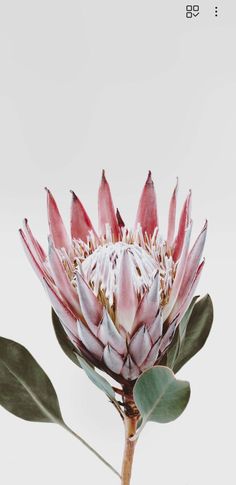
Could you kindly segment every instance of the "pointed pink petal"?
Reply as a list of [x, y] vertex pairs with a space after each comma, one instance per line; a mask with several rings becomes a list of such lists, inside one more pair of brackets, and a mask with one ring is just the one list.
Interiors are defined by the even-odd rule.
[[135, 330], [140, 323], [145, 323], [147, 327], [152, 323], [157, 315], [159, 307], [160, 301], [159, 288], [160, 290], [160, 280], [159, 273], [156, 273], [152, 284], [148, 291], [144, 295], [138, 307], [135, 317], [133, 328]]
[[36, 257], [33, 250], [28, 241], [25, 234], [21, 228], [19, 231], [23, 244], [24, 249], [28, 259], [29, 259], [30, 263], [38, 276], [40, 279], [42, 283], [44, 278], [45, 278], [49, 279], [48, 274], [45, 270], [43, 263], [40, 262]]
[[77, 324], [78, 334], [80, 339], [88, 351], [95, 357], [100, 360], [101, 360], [103, 353], [103, 347], [102, 345], [84, 324], [80, 321], [78, 321]]
[[51, 302], [51, 304], [55, 312], [66, 330], [68, 329], [73, 335], [73, 336], [78, 337], [77, 333], [76, 318], [75, 316], [65, 303], [60, 297], [57, 293], [55, 289], [51, 286], [49, 282], [44, 279], [44, 287], [48, 295]]
[[115, 241], [119, 240], [119, 233], [120, 233], [115, 211], [112, 199], [109, 185], [106, 179], [104, 170], [103, 170], [101, 183], [99, 188], [98, 199], [98, 215], [99, 235], [103, 237], [106, 233], [106, 224], [109, 224]]
[[[204, 261], [199, 265], [206, 237], [207, 227], [207, 222], [206, 222], [191, 251], [188, 257], [186, 266], [183, 278], [179, 292], [174, 306], [170, 316], [167, 318], [169, 319], [178, 313], [184, 306], [184, 302], [189, 301], [192, 296], [200, 277], [201, 272], [204, 265]], [[183, 310], [181, 310], [182, 314], [183, 316]]]
[[87, 242], [87, 237], [92, 230], [97, 239], [97, 236], [90, 219], [82, 204], [76, 195], [73, 191], [71, 191], [72, 195], [71, 216], [71, 235], [72, 239], [81, 239], [85, 242]]
[[130, 355], [128, 355], [123, 366], [121, 373], [124, 378], [128, 380], [133, 380], [137, 378], [139, 376], [140, 372], [139, 368], [137, 366], [134, 362]]
[[77, 317], [77, 318], [81, 318], [82, 313], [79, 301], [78, 295], [75, 289], [72, 285], [69, 279], [62, 262], [56, 249], [50, 237], [49, 238], [49, 260], [53, 275], [55, 283], [59, 290], [62, 296]]
[[[34, 237], [28, 223], [27, 219], [25, 219], [24, 222], [24, 234], [21, 230], [20, 232], [24, 245], [27, 256], [30, 260], [31, 263], [34, 264], [34, 267], [36, 270], [35, 263], [32, 262], [32, 256], [39, 267], [40, 267], [45, 275], [47, 275], [48, 279], [52, 281], [53, 283], [53, 279], [52, 276], [48, 267], [46, 254], [45, 253], [43, 249], [38, 242]], [[38, 275], [38, 270], [37, 273]]]
[[147, 179], [143, 189], [139, 203], [138, 209], [136, 217], [135, 227], [136, 229], [139, 223], [142, 227], [143, 235], [146, 231], [146, 234], [151, 237], [156, 227], [158, 227], [158, 219], [157, 210], [156, 197], [154, 185], [153, 180], [152, 182], [151, 172], [149, 171]]
[[48, 215], [49, 227], [51, 236], [55, 246], [57, 249], [65, 248], [68, 253], [70, 249], [70, 241], [60, 214], [56, 203], [50, 191], [46, 187], [47, 195]]
[[110, 346], [112, 345], [107, 344], [104, 350], [103, 355], [103, 359], [106, 366], [113, 372], [117, 374], [120, 374], [123, 364], [123, 360], [119, 353]]
[[178, 299], [182, 300], [185, 294], [188, 293], [189, 289], [191, 286], [196, 274], [202, 255], [203, 250], [205, 243], [207, 231], [207, 221], [206, 221], [202, 230], [195, 242], [189, 254], [187, 259], [186, 266], [184, 274], [179, 293]]
[[98, 337], [102, 342], [105, 345], [109, 344], [116, 350], [121, 354], [125, 353], [127, 349], [126, 345], [126, 341], [124, 337], [119, 333], [114, 323], [110, 317], [107, 311], [104, 309], [103, 319], [102, 320], [99, 326], [98, 333]]
[[161, 341], [160, 346], [160, 352], [163, 354], [170, 344], [174, 336], [175, 332], [176, 329], [179, 322], [179, 315], [177, 315], [171, 322], [166, 332]]
[[76, 322], [76, 318], [73, 312], [69, 308], [66, 303], [60, 296], [53, 282], [48, 277], [44, 270], [43, 266], [39, 264], [32, 252], [25, 235], [23, 231], [19, 230], [22, 239], [24, 248], [28, 258], [29, 258], [30, 262], [40, 279], [50, 299], [53, 308], [62, 323], [67, 334], [73, 343], [79, 348], [79, 342], [77, 332]]
[[47, 257], [43, 249], [39, 243], [34, 237], [28, 223], [28, 219], [24, 219], [24, 225], [25, 233], [27, 236], [28, 242], [30, 243], [31, 247], [31, 249], [35, 251], [35, 255], [36, 254], [38, 259], [43, 262], [45, 261]]
[[178, 264], [176, 273], [172, 288], [171, 289], [168, 303], [165, 305], [164, 310], [164, 320], [166, 319], [171, 312], [173, 308], [178, 297], [178, 295], [184, 275], [187, 260], [190, 241], [192, 227], [192, 223], [191, 222], [189, 226], [185, 231], [184, 239], [183, 243], [183, 247]]
[[178, 177], [177, 180], [175, 188], [171, 198], [169, 212], [168, 226], [167, 241], [167, 246], [168, 248], [172, 246], [173, 241], [175, 232], [176, 209], [176, 204], [178, 185]]
[[181, 214], [179, 224], [178, 233], [174, 243], [173, 252], [173, 257], [174, 261], [178, 260], [181, 254], [183, 246], [185, 233], [186, 229], [189, 225], [190, 221], [190, 217], [191, 195], [191, 191], [189, 191], [189, 195], [185, 201]]
[[129, 351], [134, 361], [139, 367], [143, 363], [150, 351], [152, 346], [151, 338], [150, 337], [147, 329], [144, 324], [134, 335], [131, 340], [129, 346]]
[[118, 278], [117, 286], [118, 286], [116, 302], [116, 323], [118, 326], [120, 325], [125, 328], [127, 332], [131, 331], [137, 309], [138, 301], [134, 286], [133, 281], [132, 267], [128, 250], [123, 252], [121, 257], [120, 268]]
[[159, 340], [162, 335], [163, 331], [163, 314], [160, 310], [156, 318], [149, 328], [148, 330], [153, 344], [155, 344], [157, 340]]
[[157, 341], [150, 351], [146, 359], [142, 364], [140, 367], [142, 371], [142, 372], [154, 366], [157, 360], [159, 353], [160, 341]]
[[190, 304], [195, 291], [199, 281], [205, 262], [205, 260], [203, 260], [199, 266], [196, 273], [193, 281], [190, 288], [189, 287], [188, 292], [184, 295], [183, 295], [182, 299], [177, 301], [175, 306], [173, 309], [172, 313], [169, 318], [170, 320], [174, 318], [178, 315], [178, 321], [180, 322], [188, 308], [189, 304]]
[[96, 297], [91, 289], [87, 284], [81, 275], [80, 275], [78, 271], [76, 272], [77, 288], [79, 299], [80, 305], [82, 312], [84, 318], [91, 331], [96, 334], [98, 330], [97, 327], [102, 317], [102, 308], [103, 308], [101, 304]]

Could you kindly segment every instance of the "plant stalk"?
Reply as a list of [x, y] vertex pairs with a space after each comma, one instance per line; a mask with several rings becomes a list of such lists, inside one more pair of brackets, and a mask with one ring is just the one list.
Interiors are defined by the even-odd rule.
[[85, 446], [104, 464], [114, 473], [120, 478], [121, 478], [121, 476], [117, 470], [108, 462], [91, 446], [81, 437], [75, 432], [67, 425], [65, 423], [61, 426], [76, 438]]
[[135, 446], [136, 446], [137, 440], [130, 441], [130, 438], [135, 434], [137, 427], [138, 416], [131, 417], [126, 415], [124, 419], [125, 431], [125, 444], [123, 458], [121, 478], [121, 485], [130, 485], [131, 481], [132, 466], [133, 462]]

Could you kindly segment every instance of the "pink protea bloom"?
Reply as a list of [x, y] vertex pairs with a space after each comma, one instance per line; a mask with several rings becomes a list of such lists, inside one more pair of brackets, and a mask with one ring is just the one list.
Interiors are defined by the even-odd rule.
[[71, 238], [67, 233], [55, 201], [50, 191], [47, 188], [49, 231], [49, 250], [47, 255], [33, 235], [26, 220], [20, 233], [29, 259], [49, 295], [52, 306], [72, 343], [85, 358], [123, 384], [137, 379], [143, 371], [159, 363], [162, 359], [173, 339], [177, 326], [183, 317], [191, 301], [200, 277], [204, 263], [201, 259], [206, 236], [207, 226], [206, 222], [191, 250], [189, 249], [192, 224], [190, 213], [191, 191], [186, 199], [180, 217], [177, 234], [175, 232], [177, 183], [170, 201], [167, 237], [163, 239], [159, 234], [159, 228], [155, 190], [150, 171], [141, 195], [134, 227], [128, 230], [121, 217], [119, 211], [114, 209], [109, 185], [103, 172], [98, 198], [98, 216], [99, 226], [96, 232], [82, 204], [72, 191], [71, 226]]

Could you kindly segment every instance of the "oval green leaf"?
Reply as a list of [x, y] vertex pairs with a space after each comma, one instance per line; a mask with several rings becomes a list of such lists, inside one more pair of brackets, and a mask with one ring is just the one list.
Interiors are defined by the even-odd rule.
[[148, 421], [152, 421], [162, 423], [167, 423], [176, 419], [184, 410], [190, 398], [190, 386], [187, 381], [177, 380], [174, 375], [172, 370], [163, 366], [157, 366], [145, 371], [138, 379], [134, 387], [134, 398], [136, 405], [140, 412], [143, 420], [141, 428], [143, 428]]
[[60, 320], [54, 310], [52, 308], [52, 321], [55, 333], [59, 344], [64, 352], [70, 360], [78, 366], [80, 367], [80, 365], [78, 360], [76, 356], [76, 349], [71, 342], [63, 328], [63, 326], [60, 321]]
[[0, 404], [10, 412], [19, 417], [29, 421], [46, 422], [51, 422], [64, 425], [57, 396], [51, 381], [43, 370], [25, 347], [11, 340], [0, 337]]
[[0, 404], [8, 411], [20, 418], [30, 421], [56, 423], [75, 437], [120, 478], [120, 475], [98, 452], [68, 426], [64, 423], [61, 413], [57, 396], [54, 388], [49, 378], [25, 347], [18, 343], [0, 336]]
[[213, 320], [213, 308], [212, 301], [209, 295], [205, 295], [204, 297], [195, 303], [189, 318], [180, 346], [177, 357], [173, 365], [173, 369], [175, 373], [179, 371], [184, 364], [189, 360], [202, 348], [205, 343], [210, 332]]

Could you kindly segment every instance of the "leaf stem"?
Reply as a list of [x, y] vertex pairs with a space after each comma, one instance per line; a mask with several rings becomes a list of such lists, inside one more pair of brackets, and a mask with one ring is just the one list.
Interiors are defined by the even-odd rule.
[[121, 481], [121, 485], [130, 485], [130, 484], [134, 454], [135, 447], [138, 440], [130, 440], [136, 433], [138, 418], [137, 416], [131, 417], [126, 415], [124, 420], [125, 428], [125, 444], [123, 458], [122, 468]]
[[67, 425], [64, 423], [62, 424], [60, 423], [63, 428], [76, 438], [85, 446], [101, 461], [120, 478], [121, 478], [121, 476], [117, 470], [108, 462], [91, 446], [81, 437], [75, 432]]

